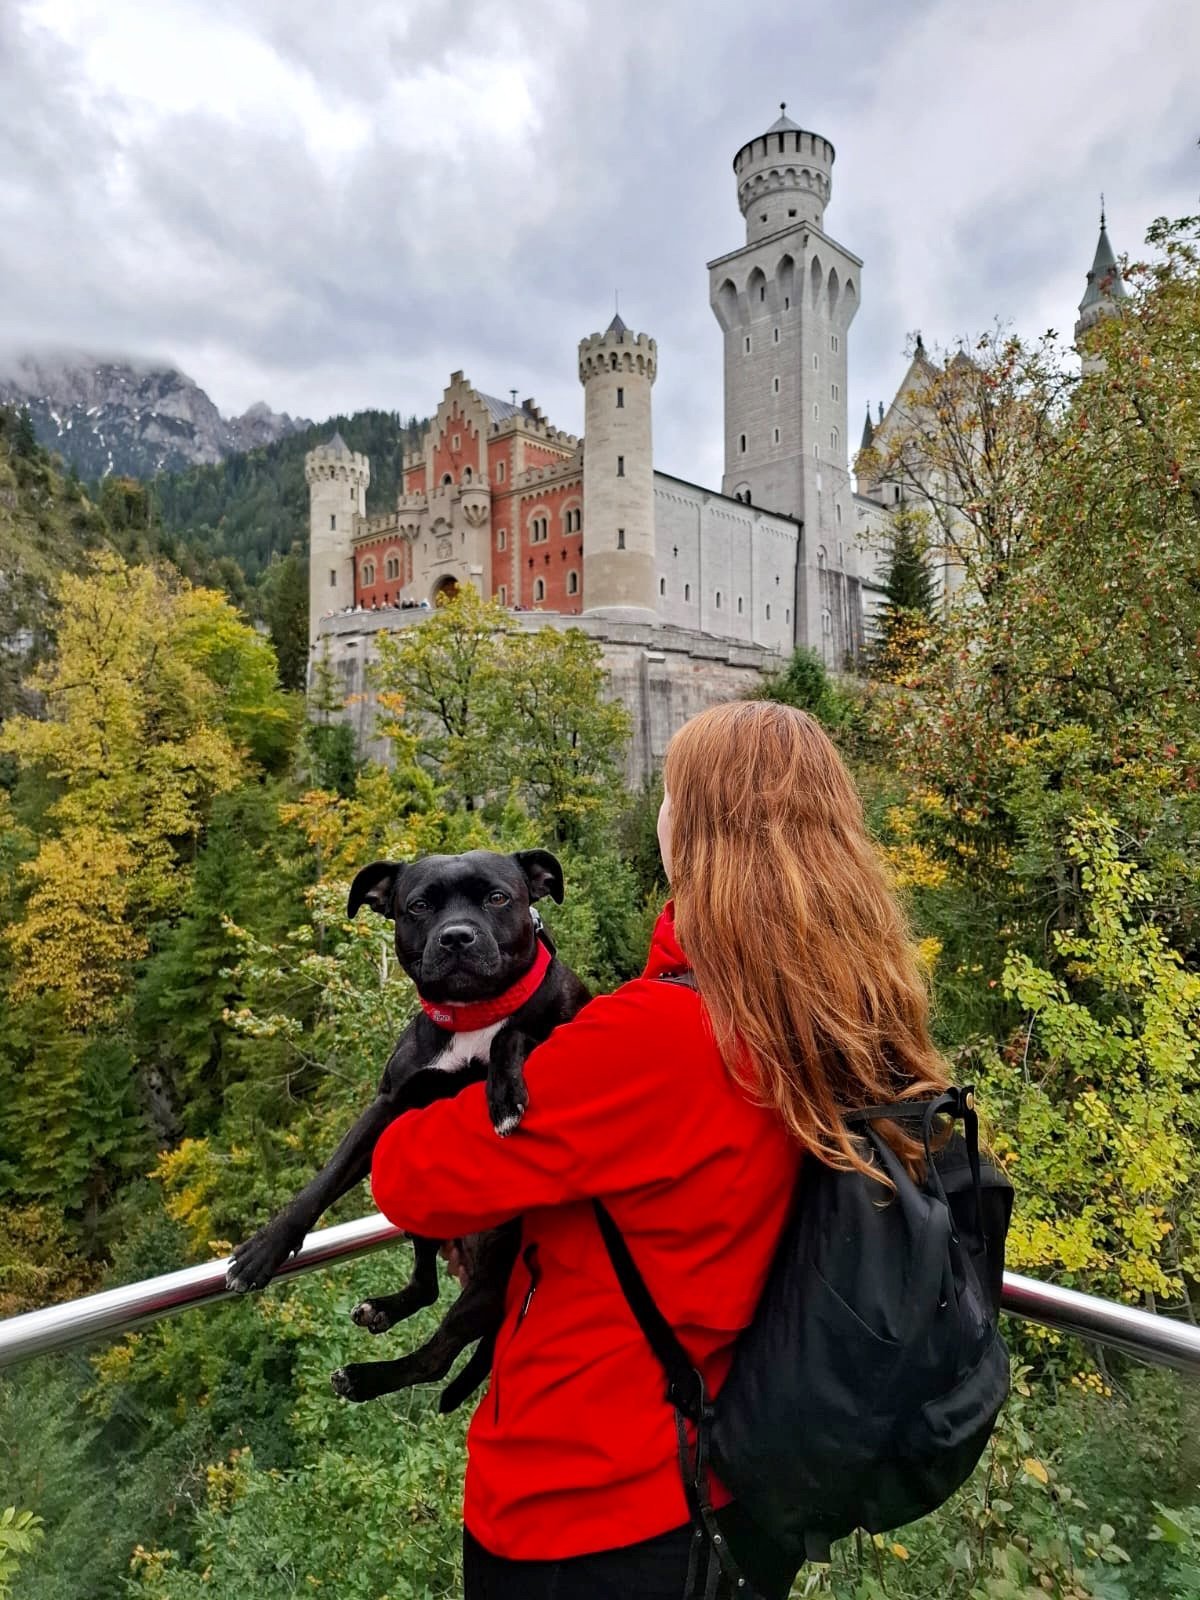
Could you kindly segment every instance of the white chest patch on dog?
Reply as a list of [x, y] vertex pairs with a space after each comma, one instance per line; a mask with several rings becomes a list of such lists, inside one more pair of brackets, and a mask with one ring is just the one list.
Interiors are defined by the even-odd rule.
[[474, 1061], [487, 1066], [491, 1042], [505, 1025], [507, 1018], [480, 1029], [447, 1034], [448, 1042], [443, 1050], [427, 1064], [429, 1070], [452, 1072], [459, 1070]]

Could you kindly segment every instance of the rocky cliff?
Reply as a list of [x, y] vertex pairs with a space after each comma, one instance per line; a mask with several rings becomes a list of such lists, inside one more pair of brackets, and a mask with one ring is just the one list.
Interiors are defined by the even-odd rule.
[[0, 402], [28, 408], [39, 443], [60, 452], [86, 480], [117, 473], [144, 478], [222, 461], [229, 455], [269, 444], [313, 424], [276, 413], [260, 402], [240, 416], [225, 419], [205, 392], [191, 378], [172, 368], [82, 355], [57, 353], [24, 355], [0, 360]]

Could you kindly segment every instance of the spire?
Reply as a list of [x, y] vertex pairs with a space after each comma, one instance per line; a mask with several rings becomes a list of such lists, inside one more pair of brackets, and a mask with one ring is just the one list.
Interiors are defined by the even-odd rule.
[[860, 448], [867, 449], [872, 445], [875, 431], [872, 421], [869, 400], [866, 405], [866, 413]]
[[342, 437], [339, 431], [335, 431], [332, 437], [327, 441], [326, 448], [339, 455], [347, 455], [351, 453], [346, 443]]
[[1087, 275], [1087, 284], [1079, 308], [1081, 313], [1104, 302], [1125, 299], [1127, 294], [1112, 246], [1107, 233], [1104, 199], [1101, 195], [1100, 232], [1092, 267]]
[[798, 125], [786, 116], [786, 101], [780, 103], [780, 117], [767, 129], [768, 134], [793, 131], [797, 132], [801, 131]]
[[606, 335], [615, 335], [619, 338], [623, 338], [629, 330], [621, 318], [618, 311], [606, 331]]

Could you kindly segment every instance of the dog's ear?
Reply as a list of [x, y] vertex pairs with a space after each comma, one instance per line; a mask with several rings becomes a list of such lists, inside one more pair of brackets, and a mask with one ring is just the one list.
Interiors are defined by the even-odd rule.
[[549, 894], [560, 905], [564, 900], [564, 883], [562, 869], [556, 857], [546, 850], [535, 849], [515, 852], [512, 858], [523, 872], [529, 885], [531, 901], [535, 901]]
[[347, 913], [352, 919], [363, 904], [385, 917], [393, 918], [393, 896], [397, 878], [404, 864], [381, 861], [371, 864], [359, 871], [352, 883], [349, 895]]

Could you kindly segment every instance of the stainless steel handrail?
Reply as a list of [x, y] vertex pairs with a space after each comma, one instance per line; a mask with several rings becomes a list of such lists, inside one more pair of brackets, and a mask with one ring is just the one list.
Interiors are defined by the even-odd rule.
[[[213, 1304], [236, 1297], [225, 1286], [227, 1257], [140, 1282], [0, 1321], [0, 1368], [86, 1342], [129, 1331], [192, 1306]], [[1013, 1316], [1077, 1335], [1148, 1361], [1200, 1377], [1200, 1327], [1010, 1273], [1005, 1273], [1003, 1307]], [[284, 1278], [361, 1256], [403, 1237], [400, 1231], [377, 1214], [308, 1234], [300, 1251], [278, 1273]]]

